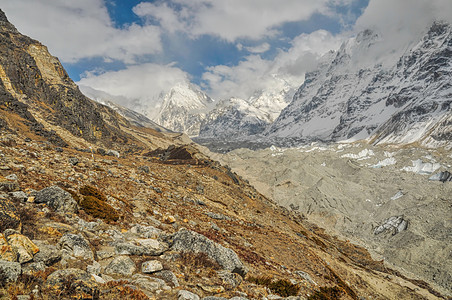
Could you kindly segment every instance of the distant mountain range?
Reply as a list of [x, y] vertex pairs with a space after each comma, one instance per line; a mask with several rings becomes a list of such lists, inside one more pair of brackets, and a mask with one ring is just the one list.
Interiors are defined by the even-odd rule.
[[373, 50], [378, 48], [384, 39], [371, 30], [366, 30], [344, 42], [338, 51], [330, 51], [321, 58], [317, 69], [306, 74], [304, 83], [296, 90], [281, 78], [278, 84], [257, 92], [248, 99], [233, 98], [215, 101], [192, 84], [179, 84], [160, 96], [158, 110], [153, 109], [142, 112], [154, 122], [173, 131], [182, 132], [205, 141], [210, 140], [253, 142], [269, 145], [289, 146], [308, 141], [351, 141], [364, 139], [373, 144], [404, 144], [417, 143], [423, 146], [437, 147], [450, 145], [452, 138], [452, 116], [451, 112], [452, 86], [450, 81], [452, 69], [452, 26], [444, 22], [435, 22], [419, 41], [415, 41], [402, 54], [388, 53], [378, 58], [372, 57]]

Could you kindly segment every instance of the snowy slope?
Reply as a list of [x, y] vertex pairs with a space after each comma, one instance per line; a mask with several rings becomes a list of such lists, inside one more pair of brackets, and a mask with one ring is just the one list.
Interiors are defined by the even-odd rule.
[[279, 138], [318, 139], [330, 141], [367, 139], [375, 143], [411, 143], [416, 141], [426, 144], [444, 145], [450, 142], [450, 104], [452, 100], [452, 89], [450, 81], [452, 70], [452, 42], [451, 25], [437, 21], [421, 40], [397, 59], [391, 54], [376, 63], [372, 64], [369, 55], [374, 47], [378, 47], [380, 37], [368, 29], [344, 43], [337, 53], [328, 53], [316, 71], [306, 74], [305, 82], [297, 91], [292, 102], [283, 110], [278, 118], [264, 133], [270, 138]]
[[211, 108], [213, 101], [211, 98], [194, 86], [186, 83], [180, 83], [172, 88], [166, 94], [162, 94], [159, 102], [161, 103], [160, 110], [153, 120], [157, 123], [176, 132], [183, 132], [191, 136], [197, 136], [199, 132], [201, 123], [206, 117], [206, 115]]
[[96, 90], [90, 87], [80, 85], [79, 87], [83, 94], [92, 99], [115, 110], [117, 112], [124, 117], [135, 126], [151, 128], [157, 131], [162, 132], [172, 132], [154, 122], [144, 115], [133, 110], [125, 107], [117, 103], [121, 103], [129, 101], [122, 97], [114, 96], [102, 91]]

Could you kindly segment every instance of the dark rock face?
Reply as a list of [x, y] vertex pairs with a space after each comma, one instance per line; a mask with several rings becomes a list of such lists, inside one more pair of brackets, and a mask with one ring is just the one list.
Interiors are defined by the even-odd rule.
[[[0, 108], [8, 114], [3, 117], [4, 121], [16, 121], [25, 124], [33, 133], [46, 139], [59, 147], [68, 146], [57, 133], [46, 129], [36, 118], [36, 111], [51, 124], [63, 127], [75, 136], [81, 137], [91, 142], [100, 142], [107, 145], [114, 143], [125, 144], [129, 138], [119, 127], [119, 122], [127, 122], [112, 110], [85, 97], [69, 77], [57, 58], [53, 57], [48, 53], [47, 48], [36, 41], [20, 34], [8, 21], [4, 13], [0, 10], [0, 72], [2, 76], [0, 83]], [[7, 113], [11, 113], [18, 116], [17, 121]]]

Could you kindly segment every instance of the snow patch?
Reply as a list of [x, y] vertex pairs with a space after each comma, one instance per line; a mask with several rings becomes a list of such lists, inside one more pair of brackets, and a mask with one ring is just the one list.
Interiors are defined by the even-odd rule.
[[413, 172], [417, 174], [428, 175], [432, 173], [441, 167], [441, 164], [437, 163], [428, 163], [430, 162], [424, 163], [421, 159], [417, 159], [419, 160], [412, 161], [413, 165], [412, 167], [405, 167], [401, 169], [401, 170], [409, 172]]

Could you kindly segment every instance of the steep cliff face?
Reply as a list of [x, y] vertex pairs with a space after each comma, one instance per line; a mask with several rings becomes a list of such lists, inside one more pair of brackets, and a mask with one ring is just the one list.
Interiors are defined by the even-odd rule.
[[9, 23], [4, 13], [0, 11], [0, 102], [3, 124], [14, 122], [22, 124], [34, 134], [48, 140], [57, 145], [63, 146], [67, 144], [51, 127], [56, 126], [62, 127], [73, 135], [91, 142], [109, 145], [113, 143], [124, 144], [131, 138], [119, 128], [122, 123], [127, 126], [127, 122], [112, 110], [89, 99], [82, 94], [63, 68], [58, 59], [50, 55], [46, 47], [40, 43], [19, 33], [15, 27]]
[[424, 145], [444, 145], [450, 143], [450, 126], [446, 120], [450, 118], [450, 106], [452, 99], [450, 77], [452, 70], [452, 32], [450, 24], [436, 21], [419, 42], [392, 64], [384, 63], [369, 64], [369, 57], [365, 55], [379, 45], [379, 36], [369, 30], [360, 33], [357, 37], [345, 42], [337, 53], [328, 53], [319, 69], [306, 75], [306, 81], [298, 90], [292, 101], [266, 133], [269, 137], [309, 139], [319, 139], [328, 141], [368, 139], [375, 144], [386, 143], [400, 143], [404, 144], [418, 142]]

